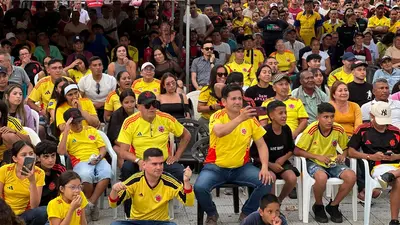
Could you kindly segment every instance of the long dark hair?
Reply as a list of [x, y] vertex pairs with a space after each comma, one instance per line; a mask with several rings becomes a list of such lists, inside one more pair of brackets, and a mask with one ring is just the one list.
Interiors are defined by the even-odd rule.
[[[23, 91], [22, 87], [18, 84], [10, 84], [6, 89], [4, 93], [3, 99], [7, 106], [10, 107], [10, 103], [9, 100], [11, 92], [15, 89], [18, 88], [22, 91], [21, 92]], [[27, 118], [24, 105], [24, 104], [23, 100], [16, 108], [16, 113], [21, 121], [22, 126], [25, 126], [26, 124]]]
[[4, 101], [0, 100], [0, 111], [1, 115], [0, 120], [0, 127], [7, 126], [8, 118], [8, 107]]
[[167, 61], [169, 60], [166, 53], [165, 49], [160, 46], [155, 46], [153, 49], [152, 55], [151, 58], [151, 62], [154, 63], [152, 64], [156, 66], [157, 64], [156, 60], [154, 58], [154, 54], [156, 50], [159, 50], [163, 55], [165, 60]]
[[22, 140], [18, 140], [18, 141], [14, 143], [11, 150], [12, 156], [16, 157], [20, 151], [24, 146], [28, 146], [34, 150], [36, 148], [30, 143], [26, 142]]
[[57, 92], [57, 88], [60, 83], [62, 82], [69, 83], [69, 80], [64, 77], [59, 77], [61, 78], [57, 78], [54, 84], [54, 86], [52, 94], [50, 99], [56, 99], [54, 100], [58, 101], [59, 97], [60, 94]]
[[17, 216], [15, 214], [9, 205], [1, 198], [0, 199], [0, 212], [3, 212], [1, 213], [0, 214], [0, 221], [2, 221], [2, 224], [5, 225], [23, 225], [25, 224], [23, 220], [22, 220]]
[[[78, 59], [82, 60], [85, 66], [85, 69], [88, 70], [89, 68], [89, 63], [85, 56], [81, 54], [76, 54], [74, 58], [75, 60]], [[77, 68], [74, 68], [74, 70], [77, 70]]]
[[217, 82], [217, 72], [219, 68], [224, 68], [224, 69], [227, 75], [228, 73], [228, 72], [224, 65], [218, 65], [214, 67], [213, 67], [210, 74], [210, 81], [208, 87], [206, 88], [211, 90], [211, 94], [212, 96], [217, 98], [216, 94], [215, 93], [214, 87]]
[[119, 72], [118, 72], [116, 76], [117, 83], [116, 88], [115, 90], [117, 95], [120, 95], [119, 89], [120, 87], [118, 83], [119, 82], [121, 78], [123, 73], [128, 73], [128, 75], [130, 74], [126, 71], [124, 70]]
[[164, 87], [165, 80], [169, 77], [172, 77], [175, 81], [176, 83], [177, 81], [177, 77], [171, 73], [170, 72], [166, 72], [162, 77], [160, 83], [160, 94], [164, 94], [166, 93], [166, 89]]
[[117, 45], [114, 49], [113, 53], [113, 57], [112, 62], [116, 62], [118, 58], [117, 59], [117, 54], [118, 48], [123, 47], [125, 48], [126, 52], [126, 56], [130, 61], [131, 59], [130, 55], [129, 57], [129, 52], [127, 47], [124, 45], [121, 44]]
[[327, 85], [327, 79], [328, 81], [327, 77], [323, 71], [319, 68], [312, 68], [311, 71], [314, 76], [318, 71], [321, 72], [321, 73], [323, 77], [323, 81], [321, 85], [321, 90], [325, 93], [326, 93], [326, 89], [325, 88]]
[[261, 65], [258, 69], [256, 73], [256, 78], [259, 84], [260, 81], [259, 76], [262, 70], [262, 69], [266, 67], [270, 69], [271, 73], [271, 81], [272, 79], [272, 69], [269, 65], [265, 64]]

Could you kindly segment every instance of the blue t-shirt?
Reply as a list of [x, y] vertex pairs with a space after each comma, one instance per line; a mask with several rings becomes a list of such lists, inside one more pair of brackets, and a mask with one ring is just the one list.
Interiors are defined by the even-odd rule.
[[[269, 224], [264, 223], [258, 211], [255, 211], [249, 215], [242, 221], [241, 225], [271, 225], [268, 223]], [[280, 218], [282, 221], [281, 225], [288, 225], [285, 217], [282, 213], [280, 216]]]

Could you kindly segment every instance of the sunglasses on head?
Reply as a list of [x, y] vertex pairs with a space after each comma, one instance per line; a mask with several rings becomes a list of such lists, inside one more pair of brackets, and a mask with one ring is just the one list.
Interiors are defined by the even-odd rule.
[[226, 73], [217, 73], [218, 78], [219, 77], [223, 77], [221, 76], [227, 77], [228, 74]]
[[214, 49], [214, 47], [205, 47], [204, 50], [209, 51], [213, 51]]
[[152, 106], [157, 109], [159, 108], [159, 102], [157, 101], [152, 101], [152, 102], [145, 104], [144, 103], [144, 107], [147, 109], [150, 109], [151, 107]]

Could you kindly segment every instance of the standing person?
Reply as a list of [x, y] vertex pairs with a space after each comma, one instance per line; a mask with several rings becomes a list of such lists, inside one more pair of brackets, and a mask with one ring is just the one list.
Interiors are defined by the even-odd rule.
[[298, 35], [299, 38], [305, 42], [303, 43], [307, 46], [310, 45], [312, 36], [313, 37], [317, 37], [315, 38], [320, 39], [321, 32], [322, 28], [322, 19], [319, 13], [313, 11], [313, 1], [311, 0], [306, 0], [304, 3], [304, 11], [297, 14], [294, 25], [296, 28]]
[[[312, 207], [317, 222], [324, 223], [328, 223], [328, 218], [325, 212], [325, 209], [330, 216], [333, 223], [343, 223], [343, 218], [342, 214], [339, 210], [339, 205], [352, 189], [356, 180], [356, 176], [354, 172], [344, 164], [347, 154], [347, 146], [348, 138], [342, 126], [334, 122], [335, 107], [328, 103], [321, 103], [318, 107], [318, 120], [310, 124], [303, 133], [300, 139], [297, 143], [294, 152], [295, 155], [307, 158], [307, 171], [316, 181], [313, 187], [315, 199], [315, 203]], [[339, 191], [334, 200], [331, 199], [328, 205], [324, 207], [322, 199], [326, 187], [327, 179], [332, 177], [341, 179], [344, 181], [341, 185]], [[337, 149], [342, 149], [338, 154]]]
[[341, 27], [337, 28], [337, 31], [339, 35], [339, 42], [343, 45], [344, 49], [346, 49], [354, 44], [354, 34], [357, 32], [359, 32], [359, 29], [356, 22], [356, 16], [354, 13], [350, 13], [345, 16], [345, 25], [344, 23]]
[[[204, 41], [206, 37], [208, 37], [214, 29], [214, 27], [211, 21], [208, 17], [207, 15], [198, 13], [197, 8], [196, 1], [190, 1], [190, 13], [191, 17], [190, 19], [190, 23], [189, 25], [191, 29], [195, 29], [196, 30], [199, 37], [199, 40]], [[187, 24], [189, 22], [187, 21], [186, 20], [186, 16], [184, 16], [184, 18], [183, 22]], [[188, 13], [189, 13], [189, 12], [185, 12]]]
[[214, 67], [216, 58], [214, 54], [213, 53], [214, 48], [212, 42], [208, 41], [205, 41], [202, 45], [202, 50], [201, 50], [203, 55], [193, 60], [192, 65], [190, 69], [191, 73], [191, 78], [192, 84], [196, 90], [201, 90], [202, 88], [203, 87], [208, 85], [209, 83], [211, 69]]
[[[228, 182], [248, 186], [255, 188], [244, 205], [241, 213], [239, 217], [240, 221], [253, 212], [257, 210], [259, 199], [271, 190], [271, 182], [274, 182], [273, 178], [268, 170], [268, 149], [262, 136], [266, 133], [264, 129], [255, 118], [256, 114], [255, 110], [248, 106], [242, 111], [243, 99], [243, 92], [242, 88], [236, 85], [228, 85], [222, 89], [222, 100], [225, 108], [214, 113], [210, 121], [210, 148], [205, 161], [205, 165], [199, 175], [194, 186], [195, 193], [199, 203], [207, 214], [206, 225], [216, 225], [219, 217], [215, 204], [212, 202], [210, 190], [219, 185]], [[249, 163], [249, 159], [247, 151], [249, 147], [251, 138], [257, 146], [262, 166], [261, 170]]]
[[[113, 185], [111, 192], [108, 198], [110, 206], [114, 208], [129, 199], [132, 199], [132, 204], [129, 221], [115, 221], [110, 225], [126, 225], [149, 224], [176, 225], [176, 223], [170, 221], [168, 210], [168, 203], [175, 198], [186, 206], [193, 206], [195, 198], [190, 180], [192, 173], [189, 167], [184, 169], [183, 182], [176, 180], [176, 178], [167, 173], [163, 173], [164, 169], [164, 158], [163, 151], [157, 148], [149, 148], [143, 152], [143, 171], [132, 175], [128, 179], [123, 182], [119, 182]], [[134, 196], [143, 196], [139, 198]]]
[[355, 61], [351, 66], [354, 79], [353, 81], [347, 84], [348, 89], [349, 93], [349, 101], [356, 103], [361, 107], [364, 104], [374, 99], [374, 97], [372, 93], [372, 84], [368, 83], [365, 81], [367, 70], [368, 64], [365, 63], [361, 61]]
[[400, 69], [398, 68], [393, 68], [392, 58], [389, 56], [383, 56], [379, 63], [382, 69], [378, 69], [375, 73], [373, 78], [373, 82], [377, 80], [378, 79], [383, 78], [387, 80], [389, 85], [389, 91], [392, 92], [392, 90], [395, 84], [399, 81], [400, 81]]
[[367, 27], [372, 30], [374, 35], [382, 35], [388, 32], [390, 25], [390, 19], [385, 16], [384, 13], [385, 13], [384, 6], [385, 6], [383, 2], [382, 4], [381, 2], [375, 5], [375, 16], [372, 16], [368, 21], [368, 25]]
[[261, 106], [263, 102], [269, 98], [274, 97], [276, 93], [273, 89], [272, 85], [270, 84], [272, 79], [272, 71], [271, 67], [265, 64], [259, 67], [256, 74], [257, 84], [248, 88], [245, 92], [245, 96], [250, 98], [254, 100], [256, 106]]
[[245, 88], [248, 88], [251, 84], [252, 82], [255, 78], [255, 73], [253, 65], [250, 64], [245, 61], [244, 47], [242, 45], [238, 45], [237, 48], [232, 56], [234, 59], [232, 62], [225, 65], [229, 74], [233, 72], [240, 72], [243, 74], [244, 80], [244, 84]]

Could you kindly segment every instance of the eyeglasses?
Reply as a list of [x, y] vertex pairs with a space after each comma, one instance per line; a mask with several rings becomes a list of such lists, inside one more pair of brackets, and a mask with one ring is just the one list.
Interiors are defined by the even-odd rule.
[[157, 109], [159, 108], [159, 102], [157, 101], [153, 101], [153, 102], [146, 104], [144, 104], [144, 106], [146, 109], [150, 109], [151, 107], [152, 106]]
[[155, 69], [151, 67], [147, 67], [142, 70], [149, 72], [153, 72]]
[[205, 49], [203, 50], [209, 51], [213, 51], [214, 49], [214, 47], [206, 47], [202, 49]]
[[96, 92], [99, 96], [100, 92], [100, 83], [96, 83], [96, 90], [97, 88]]
[[226, 73], [218, 73], [217, 71], [217, 76], [220, 77], [225, 76], [223, 77], [227, 77], [228, 74]]
[[79, 191], [83, 189], [83, 185], [78, 185], [80, 186], [64, 186], [68, 188], [69, 188], [73, 191], [75, 191], [79, 190]]

